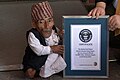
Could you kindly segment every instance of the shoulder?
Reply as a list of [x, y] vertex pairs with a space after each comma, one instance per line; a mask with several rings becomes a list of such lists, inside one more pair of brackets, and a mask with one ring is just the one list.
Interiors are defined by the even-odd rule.
[[35, 28], [31, 28], [31, 29], [26, 32], [36, 32], [38, 30]]
[[30, 36], [28, 35], [30, 34], [34, 34], [35, 35], [39, 33], [37, 30], [38, 29], [32, 28], [26, 32], [26, 37]]
[[40, 32], [35, 28], [30, 28], [32, 29], [28, 30], [26, 34], [29, 34], [31, 32], [34, 34], [38, 34]]

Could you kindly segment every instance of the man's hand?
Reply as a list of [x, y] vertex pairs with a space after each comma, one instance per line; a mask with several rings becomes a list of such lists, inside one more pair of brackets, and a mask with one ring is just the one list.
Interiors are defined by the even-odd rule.
[[63, 39], [64, 31], [65, 30], [61, 29], [58, 31], [58, 35]]
[[55, 46], [50, 46], [53, 53], [62, 54], [63, 54], [64, 50], [64, 46], [62, 45], [53, 45]]
[[118, 28], [119, 30], [120, 28], [120, 15], [115, 15], [111, 16], [108, 23], [109, 23], [109, 30], [113, 31]]
[[97, 20], [99, 16], [105, 15], [105, 9], [101, 7], [96, 7], [90, 11], [88, 15], [89, 16], [96, 17]]
[[101, 16], [105, 15], [105, 13], [106, 3], [102, 2], [98, 2], [96, 5], [96, 7], [89, 12], [88, 15], [89, 16], [96, 17], [97, 20], [99, 16]]

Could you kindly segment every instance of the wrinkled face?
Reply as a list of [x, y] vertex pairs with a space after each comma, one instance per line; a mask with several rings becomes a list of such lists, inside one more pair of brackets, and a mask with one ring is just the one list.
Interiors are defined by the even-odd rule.
[[53, 18], [46, 18], [42, 19], [37, 22], [37, 28], [39, 32], [43, 35], [43, 37], [47, 38], [50, 37], [50, 36], [52, 32], [52, 28], [54, 24]]

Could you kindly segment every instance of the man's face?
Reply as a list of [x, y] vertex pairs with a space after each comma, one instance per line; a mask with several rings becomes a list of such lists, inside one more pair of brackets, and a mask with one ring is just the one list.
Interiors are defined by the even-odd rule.
[[52, 32], [52, 28], [54, 24], [53, 18], [46, 18], [39, 20], [37, 24], [37, 28], [39, 31], [43, 36], [43, 37], [47, 38], [50, 37], [50, 36]]

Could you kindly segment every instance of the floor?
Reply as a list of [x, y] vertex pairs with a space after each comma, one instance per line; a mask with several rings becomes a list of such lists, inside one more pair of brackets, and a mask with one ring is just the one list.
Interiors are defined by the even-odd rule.
[[44, 78], [40, 78], [40, 77], [34, 79], [30, 79], [26, 78], [21, 70], [16, 71], [12, 71], [0, 72], [0, 80], [120, 80], [120, 65], [116, 62], [110, 62], [109, 65], [109, 78], [105, 79], [101, 78], [103, 79], [92, 79], [94, 78], [90, 79], [84, 79], [86, 78], [82, 79], [74, 78], [73, 79], [69, 78], [70, 79], [66, 78], [63, 78], [61, 74], [57, 74], [45, 79]]
[[[6, 71], [0, 72], [0, 80], [120, 80], [120, 63], [118, 64], [117, 62], [113, 61], [114, 62], [109, 62], [109, 78], [100, 78], [102, 79], [98, 78], [100, 79], [92, 78], [90, 79], [86, 78], [82, 79], [84, 78], [64, 78], [63, 79], [62, 74], [57, 74], [52, 76], [48, 78], [40, 78], [40, 77], [33, 79], [29, 79], [25, 77], [23, 72], [21, 70], [11, 71]], [[120, 49], [118, 49], [110, 48], [109, 51], [109, 59], [112, 60], [116, 58], [113, 56], [120, 56], [119, 51], [120, 53]]]

